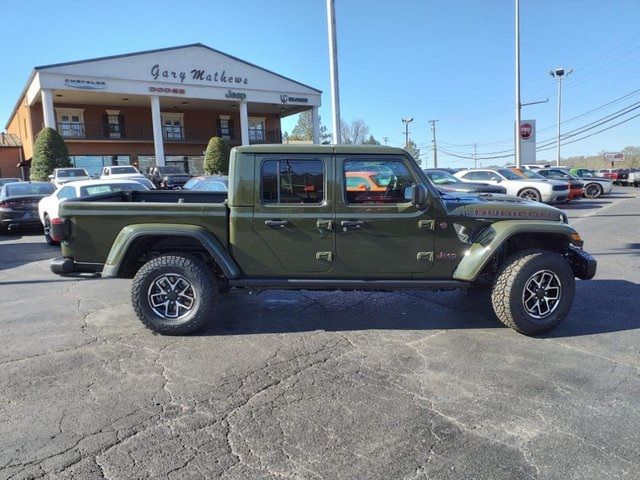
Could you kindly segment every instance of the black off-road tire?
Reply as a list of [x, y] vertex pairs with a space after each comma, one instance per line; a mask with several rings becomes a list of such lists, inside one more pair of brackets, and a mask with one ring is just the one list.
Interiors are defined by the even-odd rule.
[[[202, 261], [187, 255], [178, 253], [162, 255], [151, 260], [142, 266], [134, 276], [131, 293], [132, 306], [138, 317], [146, 327], [155, 332], [164, 335], [184, 335], [198, 331], [206, 325], [215, 317], [217, 300], [218, 296], [215, 277], [211, 268]], [[190, 283], [195, 294], [195, 301], [190, 311], [180, 318], [174, 319], [167, 319], [157, 314], [151, 305], [148, 296], [149, 289], [154, 281], [164, 275], [173, 275], [181, 275]]]
[[[556, 327], [567, 315], [572, 305], [575, 292], [575, 278], [569, 263], [560, 255], [550, 251], [539, 249], [531, 249], [515, 253], [507, 259], [498, 272], [491, 293], [491, 299], [494, 311], [500, 321], [507, 326], [525, 335], [535, 335], [547, 332]], [[560, 281], [562, 289], [558, 305], [548, 317], [538, 319], [528, 313], [523, 301], [523, 292], [528, 281], [537, 271], [546, 270], [555, 273]]]
[[[44, 228], [43, 226], [45, 240], [47, 244], [52, 246], [59, 245], [60, 242], [56, 241], [53, 240], [49, 232], [51, 227], [51, 222], [49, 216], [45, 214], [44, 219]], [[47, 228], [48, 226], [49, 230], [48, 232]]]

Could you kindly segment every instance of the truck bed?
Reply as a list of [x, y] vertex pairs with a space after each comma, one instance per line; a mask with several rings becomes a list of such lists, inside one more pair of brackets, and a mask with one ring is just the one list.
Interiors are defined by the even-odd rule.
[[[72, 236], [66, 240], [63, 249], [65, 256], [70, 256], [79, 261], [104, 263], [110, 249], [119, 233], [124, 227], [134, 224], [181, 224], [201, 226], [213, 234], [224, 247], [228, 248], [228, 210], [226, 202], [227, 193], [179, 191], [134, 191], [132, 192], [117, 192], [64, 202], [60, 206], [59, 217], [68, 218], [72, 223]], [[83, 247], [76, 250], [75, 245]]]

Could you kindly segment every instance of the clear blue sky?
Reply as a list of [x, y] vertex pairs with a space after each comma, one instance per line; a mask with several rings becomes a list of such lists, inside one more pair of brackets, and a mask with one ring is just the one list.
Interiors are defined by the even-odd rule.
[[[473, 148], [465, 144], [479, 143], [479, 154], [510, 149], [513, 122], [514, 0], [336, 0], [342, 113], [344, 119], [364, 118], [376, 138], [388, 137], [390, 145], [403, 145], [402, 116], [414, 116], [410, 135], [426, 152], [430, 147], [429, 119], [438, 119], [438, 140], [447, 151], [469, 154]], [[330, 128], [330, 105], [325, 0], [165, 1], [124, 0], [69, 2], [3, 0], [0, 15], [0, 43], [2, 47], [0, 118], [4, 124], [33, 66], [198, 42], [208, 45], [316, 87], [324, 91], [321, 117]], [[523, 108], [523, 118], [538, 120], [538, 142], [554, 136], [556, 101], [554, 80], [547, 74], [550, 68], [561, 66], [576, 68], [565, 84], [563, 110], [566, 120], [640, 88], [640, 2], [636, 0], [521, 0], [522, 102], [549, 98], [549, 103]], [[621, 126], [563, 148], [563, 155], [591, 154], [639, 144], [640, 117]], [[640, 92], [620, 102], [567, 123], [562, 129], [572, 130], [640, 100]], [[446, 165], [463, 166], [469, 162], [441, 155]], [[283, 122], [284, 130], [291, 130], [295, 118]], [[539, 158], [553, 158], [554, 152], [539, 153]]]

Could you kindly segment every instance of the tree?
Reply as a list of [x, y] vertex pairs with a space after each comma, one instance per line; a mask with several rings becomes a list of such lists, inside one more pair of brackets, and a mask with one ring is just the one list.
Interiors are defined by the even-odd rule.
[[373, 135], [370, 135], [369, 138], [362, 142], [363, 144], [376, 145], [381, 145], [381, 143], [374, 138]]
[[33, 156], [31, 164], [30, 177], [32, 181], [47, 181], [55, 168], [71, 167], [68, 149], [63, 139], [55, 129], [46, 126], [38, 135], [34, 147]]
[[209, 175], [219, 174], [228, 175], [229, 163], [230, 149], [226, 142], [221, 137], [212, 137], [208, 144], [205, 152], [204, 167], [205, 173]]
[[363, 144], [367, 138], [369, 132], [369, 128], [366, 124], [363, 119], [355, 119], [349, 124], [343, 119], [341, 119], [341, 135], [343, 144]]
[[[313, 129], [312, 110], [307, 110], [299, 114], [298, 120], [290, 135], [287, 134], [287, 140], [302, 141], [313, 141]], [[327, 128], [322, 123], [321, 117], [318, 118], [320, 127], [319, 128], [319, 139], [322, 144], [326, 144], [330, 143], [331, 134], [327, 132]]]
[[409, 142], [405, 145], [404, 149], [413, 157], [418, 164], [420, 166], [422, 162], [420, 158], [420, 150], [417, 146], [415, 142], [413, 140], [409, 140]]

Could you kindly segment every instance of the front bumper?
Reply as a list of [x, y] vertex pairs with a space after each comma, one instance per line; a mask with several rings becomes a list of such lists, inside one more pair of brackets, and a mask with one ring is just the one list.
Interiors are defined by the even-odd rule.
[[578, 247], [570, 246], [567, 257], [575, 276], [576, 277], [583, 280], [590, 280], [595, 276], [597, 268], [597, 262], [594, 257]]
[[100, 264], [83, 262], [76, 262], [73, 258], [67, 257], [58, 257], [51, 260], [50, 268], [53, 273], [59, 275], [67, 275], [77, 273], [98, 273], [102, 271], [104, 265]]

